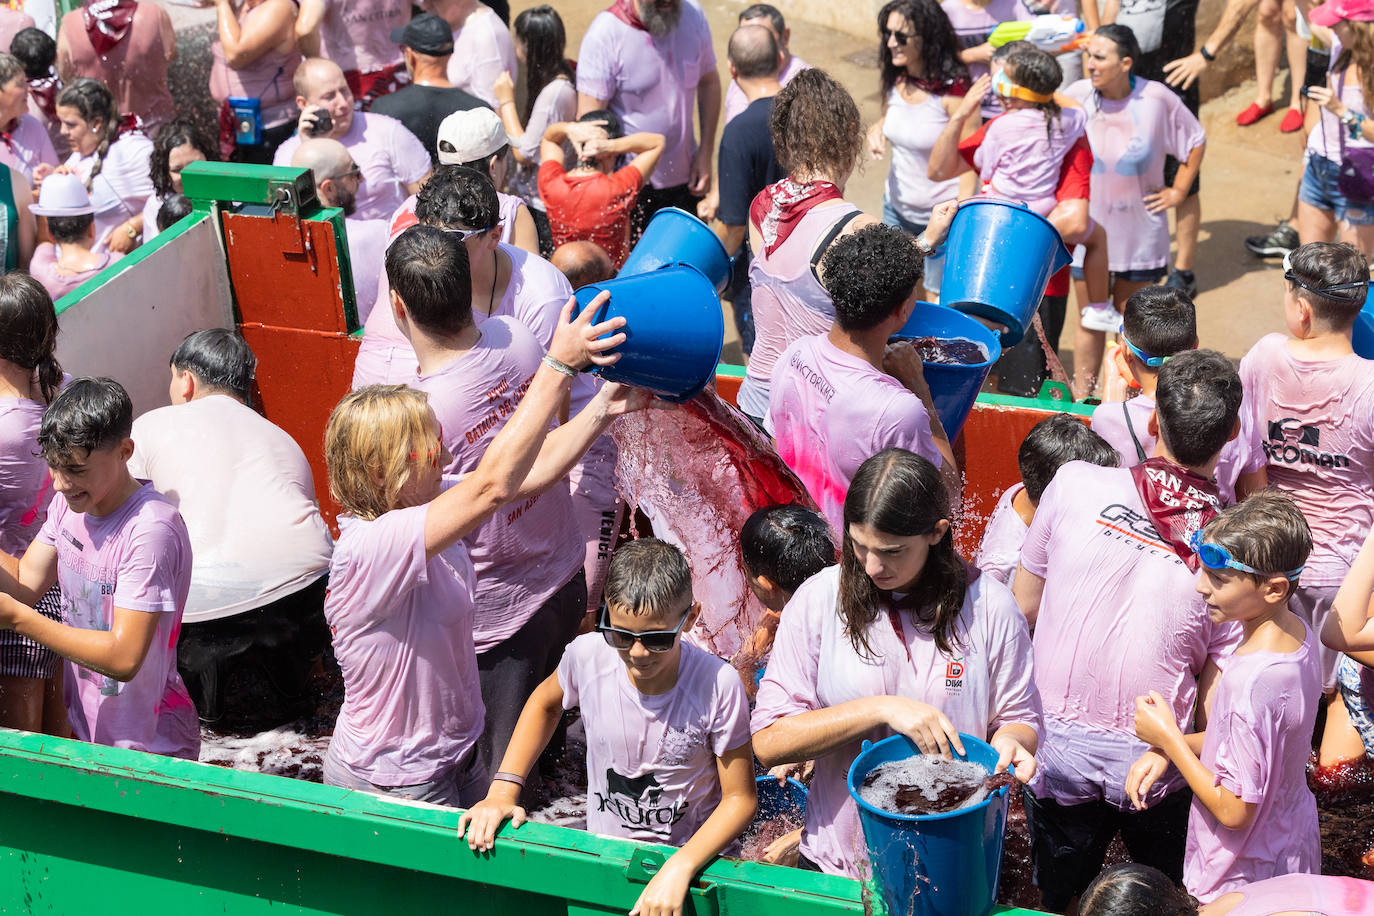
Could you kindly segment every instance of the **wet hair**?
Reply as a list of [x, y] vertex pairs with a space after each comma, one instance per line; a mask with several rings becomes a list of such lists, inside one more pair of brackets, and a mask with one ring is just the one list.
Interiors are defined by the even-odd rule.
[[1036, 505], [1060, 467], [1071, 461], [1083, 461], [1104, 467], [1118, 467], [1120, 455], [1098, 434], [1092, 431], [1086, 423], [1068, 413], [1057, 413], [1035, 424], [1023, 440], [1018, 450], [1017, 459], [1022, 481], [1029, 499]]
[[19, 77], [27, 78], [26, 70], [22, 62], [10, 53], [0, 52], [0, 86], [5, 86]]
[[494, 226], [500, 218], [500, 205], [495, 186], [484, 171], [467, 166], [439, 165], [418, 192], [415, 211], [417, 218], [422, 225], [446, 229], [480, 229]]
[[[1351, 325], [1362, 308], [1368, 294], [1369, 266], [1366, 257], [1355, 247], [1346, 243], [1314, 242], [1303, 245], [1292, 251], [1288, 263], [1292, 274], [1298, 282], [1287, 281], [1295, 295], [1307, 302], [1318, 320], [1333, 328], [1345, 328]], [[1312, 291], [1363, 281], [1366, 285], [1323, 293]]]
[[193, 208], [190, 200], [183, 194], [172, 194], [163, 201], [156, 215], [156, 229], [160, 232], [170, 227], [192, 212]]
[[882, 224], [874, 224], [840, 238], [827, 250], [822, 263], [822, 283], [833, 299], [837, 324], [845, 331], [858, 331], [873, 328], [886, 319], [910, 298], [923, 276], [923, 258], [907, 234], [900, 229]]
[[1079, 916], [1198, 916], [1199, 902], [1160, 871], [1149, 866], [1132, 863], [1126, 863], [1109, 867], [1101, 872], [1089, 885], [1079, 900]]
[[623, 544], [612, 553], [604, 587], [604, 600], [606, 605], [636, 616], [653, 614], [665, 615], [677, 612], [683, 603], [690, 604], [693, 600], [691, 572], [685, 556], [676, 546], [651, 536]]
[[564, 24], [559, 14], [552, 6], [546, 4], [527, 9], [518, 14], [513, 23], [514, 35], [525, 45], [525, 65], [527, 96], [521, 120], [528, 124], [539, 93], [549, 84], [560, 76], [574, 80], [573, 70], [566, 57], [566, 33]]
[[1012, 54], [1024, 49], [1036, 47], [1031, 43], [1023, 40], [1013, 40], [994, 49], [990, 57], [990, 62], [1005, 62]]
[[[760, 78], [774, 76], [779, 73], [780, 44], [771, 31], [761, 26], [741, 26], [731, 35], [728, 45], [728, 59], [740, 78]], [[756, 39], [751, 33], [756, 30], [759, 34]]]
[[125, 389], [113, 379], [84, 377], [73, 381], [57, 393], [43, 414], [37, 441], [42, 455], [50, 466], [56, 466], [74, 459], [76, 450], [84, 450], [89, 454], [96, 451], [112, 448], [131, 435], [133, 418], [132, 402]]
[[1360, 66], [1361, 88], [1367, 98], [1374, 97], [1374, 23], [1351, 20], [1346, 20], [1348, 42], [1343, 43], [1341, 55], [1333, 63], [1332, 70], [1344, 72], [1352, 62]]
[[1033, 107], [1045, 114], [1047, 135], [1052, 139], [1054, 130], [1059, 121], [1061, 109], [1053, 96], [1063, 79], [1062, 68], [1054, 56], [1031, 45], [1024, 48], [1019, 48], [1007, 57], [1005, 65], [1006, 76], [1018, 85], [1033, 92], [1051, 96], [1048, 101], [1031, 103]]
[[797, 505], [774, 505], [755, 510], [741, 529], [740, 544], [743, 561], [750, 576], [765, 576], [784, 592], [792, 594], [810, 577], [836, 563], [835, 549], [827, 522], [816, 512]]
[[[894, 537], [907, 537], [932, 533], [940, 520], [951, 520], [950, 501], [938, 468], [928, 460], [902, 448], [888, 448], [864, 461], [852, 480], [843, 505], [843, 532], [838, 606], [846, 634], [857, 653], [872, 657], [867, 631], [885, 607], [883, 594], [858, 560], [849, 528], [857, 523]], [[968, 579], [967, 569], [955, 551], [953, 524], [931, 549], [924, 566], [909, 591], [910, 597], [921, 610], [917, 622], [931, 635], [939, 651], [952, 654], [957, 641], [956, 625], [964, 600]]]
[[1243, 393], [1240, 378], [1234, 366], [1226, 357], [1214, 350], [1198, 349], [1177, 354], [1160, 368], [1156, 393], [1156, 412], [1160, 438], [1177, 461], [1188, 467], [1202, 466], [1216, 456], [1231, 436], [1236, 424]]
[[473, 323], [470, 268], [466, 246], [455, 234], [427, 225], [410, 226], [392, 242], [386, 253], [385, 266], [389, 285], [401, 299], [411, 320], [422, 329], [437, 334], [457, 334]]
[[1204, 540], [1221, 545], [1238, 561], [1259, 570], [1262, 575], [1235, 571], [1257, 583], [1304, 566], [1313, 546], [1311, 530], [1304, 516], [1292, 498], [1272, 487], [1248, 495], [1241, 503], [1224, 509], [1203, 528]]
[[1196, 347], [1198, 339], [1195, 304], [1185, 291], [1176, 288], [1156, 285], [1141, 288], [1130, 296], [1124, 306], [1123, 333], [1129, 342], [1150, 357], [1170, 357]]
[[93, 131], [97, 131], [101, 139], [95, 151], [95, 162], [84, 184], [89, 191], [103, 167], [103, 160], [118, 134], [120, 117], [115, 99], [110, 90], [101, 81], [91, 78], [81, 77], [64, 87], [57, 100], [57, 106], [73, 108]]
[[488, 180], [494, 183], [492, 168], [495, 163], [509, 155], [510, 145], [508, 143], [489, 155], [462, 163], [459, 167], [467, 168], [487, 176]]
[[617, 139], [623, 136], [623, 124], [618, 115], [608, 109], [597, 109], [589, 112], [576, 119], [580, 122], [590, 122], [605, 121], [603, 128], [609, 139]]
[[863, 139], [862, 124], [858, 108], [848, 91], [820, 68], [809, 68], [795, 75], [775, 98], [770, 118], [770, 133], [777, 161], [784, 172], [792, 177], [802, 172], [819, 172], [843, 180], [856, 168]]
[[62, 244], [75, 244], [84, 240], [88, 229], [94, 224], [94, 214], [85, 214], [83, 215], [58, 217], [52, 216], [46, 218], [49, 232], [55, 242]]
[[886, 99], [906, 72], [906, 68], [894, 65], [885, 32], [889, 18], [894, 13], [903, 17], [917, 37], [918, 50], [925, 70], [922, 78], [950, 86], [957, 82], [968, 84], [970, 77], [968, 68], [959, 57], [961, 45], [953, 26], [938, 0], [891, 0], [879, 10], [878, 19], [881, 99]]
[[330, 493], [345, 511], [360, 519], [374, 520], [394, 508], [398, 495], [416, 469], [418, 459], [413, 456], [424, 454], [432, 446], [434, 431], [430, 422], [431, 413], [426, 393], [403, 385], [370, 385], [345, 395], [331, 413], [325, 433], [325, 456], [328, 470]]
[[738, 16], [737, 24], [742, 24], [751, 20], [767, 19], [778, 36], [782, 36], [786, 29], [785, 19], [781, 11], [775, 6], [765, 3], [755, 3], [745, 8]]
[[1107, 39], [1115, 45], [1118, 56], [1122, 58], [1130, 58], [1132, 62], [1130, 67], [1132, 74], [1140, 66], [1142, 55], [1141, 49], [1136, 35], [1130, 27], [1116, 23], [1101, 26], [1093, 33], [1093, 37], [1099, 37]]
[[29, 79], [41, 79], [49, 76], [56, 59], [57, 49], [55, 40], [40, 29], [32, 26], [16, 33], [11, 44], [10, 53], [20, 61]]
[[63, 371], [55, 356], [59, 326], [53, 302], [44, 285], [24, 271], [11, 271], [0, 276], [0, 357], [26, 370], [36, 372], [42, 396], [45, 402], [51, 402], [62, 383]]
[[191, 333], [178, 346], [171, 356], [170, 365], [180, 373], [192, 372], [204, 387], [233, 395], [246, 403], [250, 400], [257, 359], [242, 336], [235, 331], [224, 328], [208, 328]]
[[173, 193], [169, 162], [171, 151], [188, 143], [210, 161], [219, 160], [219, 154], [215, 144], [211, 143], [190, 119], [179, 117], [160, 126], [155, 133], [153, 148], [149, 161], [150, 177], [158, 198], [165, 198]]

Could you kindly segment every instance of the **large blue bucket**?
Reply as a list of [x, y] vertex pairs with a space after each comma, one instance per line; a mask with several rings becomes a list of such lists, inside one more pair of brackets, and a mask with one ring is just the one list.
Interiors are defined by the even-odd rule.
[[1362, 310], [1358, 314], [1353, 327], [1352, 345], [1355, 353], [1366, 359], [1374, 360], [1374, 297], [1368, 297]]
[[924, 366], [924, 376], [945, 432], [951, 441], [957, 437], [973, 406], [992, 365], [1001, 357], [1002, 344], [998, 335], [980, 322], [951, 308], [926, 302], [917, 302], [910, 319], [893, 338], [909, 339], [932, 337], [943, 340], [962, 338], [976, 341], [988, 352], [988, 358], [982, 364], [960, 365], [928, 363]]
[[728, 254], [714, 231], [696, 217], [679, 208], [665, 208], [657, 212], [651, 219], [617, 275], [622, 278], [651, 272], [672, 264], [688, 264], [700, 271], [711, 283], [717, 292], [724, 289], [730, 278], [731, 264]]
[[620, 277], [579, 288], [575, 293], [580, 313], [602, 289], [610, 292], [610, 298], [594, 318], [597, 323], [624, 315], [626, 340], [618, 349], [622, 357], [614, 365], [590, 370], [606, 379], [645, 388], [669, 401], [683, 402], [700, 393], [713, 378], [723, 348], [724, 324], [720, 301], [710, 281], [691, 265], [676, 264], [644, 274]]
[[980, 316], [1007, 327], [1001, 338], [1007, 348], [1019, 342], [1029, 328], [1050, 278], [1072, 260], [1057, 230], [1044, 218], [1022, 204], [993, 199], [976, 199], [962, 203], [951, 225], [945, 248], [945, 266], [940, 288], [941, 303], [963, 312]]
[[800, 819], [804, 818], [806, 809], [808, 791], [805, 785], [794, 778], [789, 778], [784, 782], [779, 782], [774, 776], [764, 775], [756, 778], [757, 810], [754, 820], [756, 826], [786, 813], [793, 813]]
[[[984, 916], [991, 912], [996, 899], [1007, 816], [1008, 788], [999, 789], [977, 805], [943, 814], [915, 816], [887, 812], [867, 804], [857, 792], [868, 772], [883, 763], [919, 755], [920, 751], [907, 737], [898, 735], [875, 743], [866, 742], [849, 770], [848, 788], [856, 803], [873, 870], [873, 879], [889, 914], [908, 916]], [[967, 759], [985, 766], [991, 773], [999, 757], [996, 751], [982, 740], [960, 732]]]

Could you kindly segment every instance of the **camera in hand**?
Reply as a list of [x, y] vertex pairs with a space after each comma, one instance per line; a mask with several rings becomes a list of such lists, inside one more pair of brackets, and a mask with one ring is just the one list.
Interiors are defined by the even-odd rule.
[[314, 125], [310, 132], [311, 135], [317, 137], [322, 136], [330, 132], [333, 127], [333, 121], [331, 115], [326, 111], [319, 111], [314, 115], [315, 121]]

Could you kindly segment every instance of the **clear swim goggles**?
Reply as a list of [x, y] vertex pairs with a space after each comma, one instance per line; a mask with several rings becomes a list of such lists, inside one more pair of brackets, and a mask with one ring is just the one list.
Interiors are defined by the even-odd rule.
[[[1263, 576], [1276, 575], [1273, 573], [1265, 572], [1236, 560], [1226, 548], [1213, 542], [1204, 543], [1202, 539], [1202, 530], [1197, 530], [1190, 536], [1189, 545], [1199, 558], [1204, 567], [1210, 570], [1231, 569], [1255, 575]], [[1304, 563], [1295, 569], [1277, 574], [1291, 581], [1296, 581], [1306, 567]]]

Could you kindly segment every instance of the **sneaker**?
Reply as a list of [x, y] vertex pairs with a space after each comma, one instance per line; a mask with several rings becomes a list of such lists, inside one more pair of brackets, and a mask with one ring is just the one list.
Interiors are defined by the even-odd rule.
[[1164, 284], [1167, 287], [1178, 289], [1183, 291], [1191, 298], [1196, 296], [1198, 288], [1194, 271], [1186, 271], [1172, 268]]
[[1080, 312], [1080, 325], [1084, 328], [1090, 330], [1115, 333], [1120, 330], [1122, 319], [1121, 315], [1110, 304], [1101, 304], [1083, 307]]
[[1248, 237], [1245, 240], [1245, 247], [1256, 256], [1268, 258], [1283, 257], [1299, 245], [1298, 232], [1285, 220], [1280, 220], [1275, 228], [1265, 235]]

